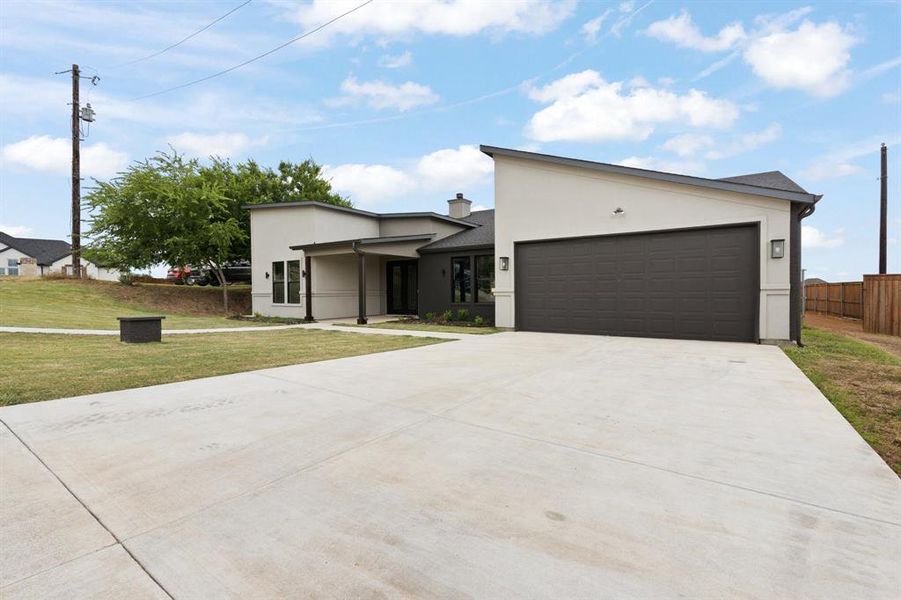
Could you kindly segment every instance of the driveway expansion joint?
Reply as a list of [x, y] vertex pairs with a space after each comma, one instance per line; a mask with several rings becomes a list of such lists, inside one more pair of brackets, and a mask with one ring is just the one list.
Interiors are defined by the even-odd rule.
[[[174, 597], [148, 569], [132, 552], [116, 534], [102, 520], [43, 459], [5, 420], [0, 418], [0, 422], [20, 443], [88, 513], [116, 542], [84, 554], [78, 558], [92, 554], [98, 551], [118, 544], [134, 562], [167, 597], [174, 600]], [[19, 581], [23, 581], [41, 573], [34, 573]], [[58, 568], [59, 564], [52, 568]]]

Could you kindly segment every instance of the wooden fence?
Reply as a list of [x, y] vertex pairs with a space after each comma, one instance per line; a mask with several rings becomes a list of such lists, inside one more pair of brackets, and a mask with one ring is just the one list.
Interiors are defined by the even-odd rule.
[[901, 274], [892, 274], [890, 275], [864, 275], [863, 288], [864, 305], [863, 310], [863, 329], [867, 332], [901, 336]]
[[863, 282], [843, 282], [837, 283], [809, 284], [805, 286], [805, 310], [843, 317], [859, 319], [863, 319]]
[[817, 312], [847, 318], [862, 319], [863, 331], [893, 335], [901, 335], [901, 273], [890, 275], [864, 275], [863, 282], [852, 282], [809, 284], [805, 286], [805, 311]]

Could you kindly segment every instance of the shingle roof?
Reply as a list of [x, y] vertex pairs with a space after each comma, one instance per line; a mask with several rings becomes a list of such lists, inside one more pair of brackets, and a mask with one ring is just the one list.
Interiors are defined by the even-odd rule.
[[807, 191], [780, 171], [770, 171], [765, 172], [722, 178], [718, 180], [729, 182], [766, 188], [807, 194]]
[[419, 249], [420, 252], [442, 251], [463, 248], [494, 245], [494, 220], [495, 210], [474, 211], [469, 216], [462, 219], [477, 225], [475, 228], [462, 231], [436, 241]]
[[35, 259], [39, 265], [49, 265], [71, 253], [71, 247], [69, 243], [63, 240], [58, 240], [27, 238], [18, 238], [0, 231], [0, 244], [11, 247]]

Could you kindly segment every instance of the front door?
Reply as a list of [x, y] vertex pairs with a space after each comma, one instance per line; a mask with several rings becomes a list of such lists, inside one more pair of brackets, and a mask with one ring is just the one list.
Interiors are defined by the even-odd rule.
[[400, 261], [390, 261], [386, 263], [387, 271], [387, 313], [392, 314], [418, 314], [418, 277], [417, 260], [402, 260]]

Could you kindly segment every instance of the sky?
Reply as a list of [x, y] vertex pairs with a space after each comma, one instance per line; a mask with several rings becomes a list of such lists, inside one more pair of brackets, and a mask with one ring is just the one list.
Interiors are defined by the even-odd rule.
[[[493, 162], [477, 149], [484, 144], [714, 178], [778, 169], [822, 199], [802, 230], [806, 273], [832, 281], [855, 280], [878, 269], [879, 146], [889, 145], [889, 272], [901, 272], [901, 2], [592, 2], [529, 0], [375, 0], [299, 41], [223, 75], [184, 86], [250, 60], [361, 5], [364, 0], [140, 2], [49, 2], [6, 0], [0, 4], [0, 230], [17, 236], [67, 239], [70, 225], [70, 78], [62, 72], [76, 63], [98, 83], [81, 80], [81, 103], [90, 102], [97, 115], [81, 148], [84, 186], [114, 177], [131, 163], [170, 148], [206, 161], [210, 155], [270, 164], [314, 158], [337, 190], [360, 208], [377, 211], [447, 211], [446, 200], [461, 191], [478, 208], [493, 206]], [[172, 48], [166, 49], [224, 16], [221, 20]]]

